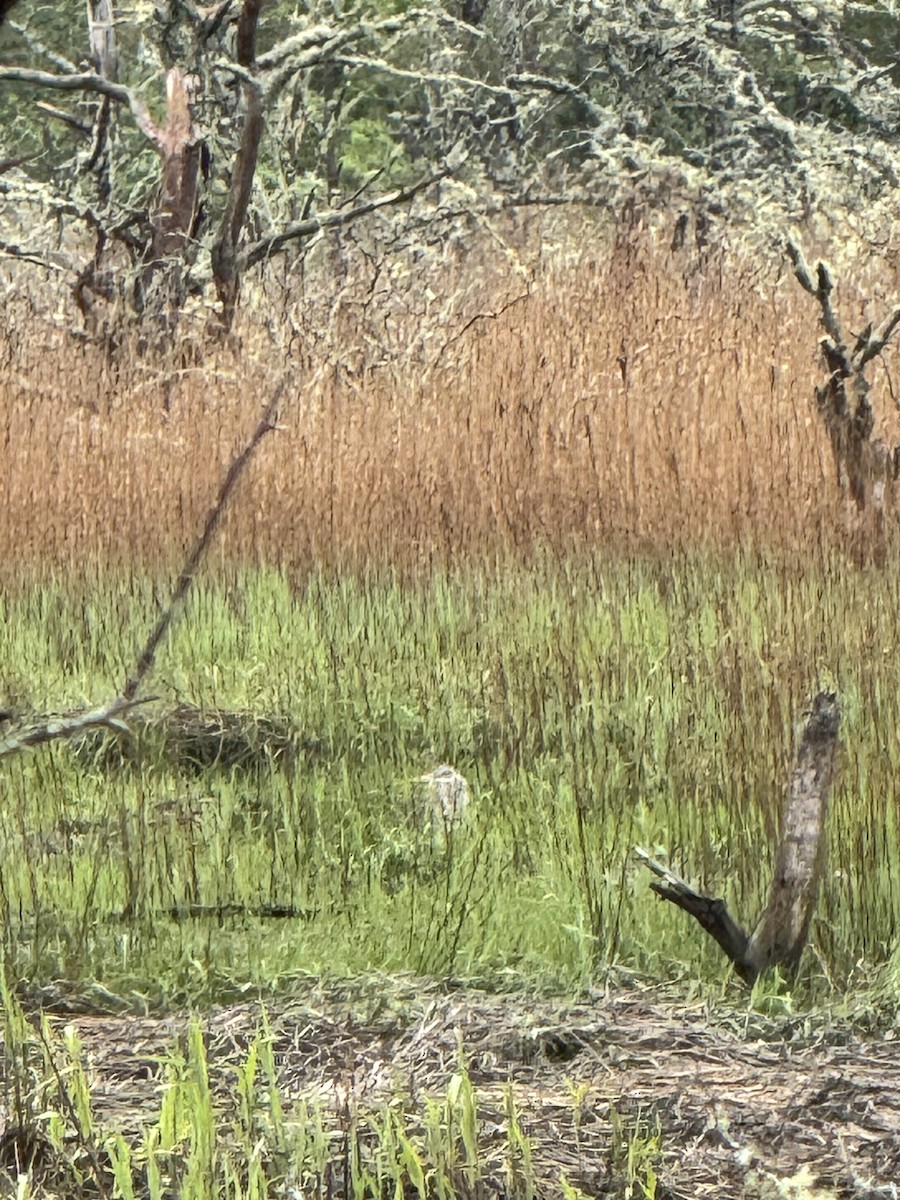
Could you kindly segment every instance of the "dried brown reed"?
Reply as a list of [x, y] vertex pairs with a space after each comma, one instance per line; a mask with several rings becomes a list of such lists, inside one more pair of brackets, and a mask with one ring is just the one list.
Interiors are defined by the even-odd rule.
[[[841, 540], [841, 512], [828, 443], [813, 406], [813, 389], [822, 380], [815, 307], [788, 274], [735, 255], [670, 252], [637, 227], [561, 261], [510, 247], [406, 260], [403, 270], [333, 273], [331, 289], [289, 273], [269, 281], [245, 314], [238, 350], [186, 339], [167, 363], [80, 344], [42, 313], [45, 297], [10, 292], [0, 323], [0, 563], [7, 574], [26, 566], [125, 560], [160, 565], [181, 557], [211, 503], [225, 466], [279, 380], [287, 379], [281, 426], [247, 477], [222, 533], [224, 560], [263, 560], [293, 566], [399, 564], [581, 543], [627, 549], [746, 542], [796, 547]], [[886, 375], [874, 364], [874, 394], [889, 440], [898, 440], [880, 383]], [[836, 302], [853, 314], [863, 307], [848, 285]]]

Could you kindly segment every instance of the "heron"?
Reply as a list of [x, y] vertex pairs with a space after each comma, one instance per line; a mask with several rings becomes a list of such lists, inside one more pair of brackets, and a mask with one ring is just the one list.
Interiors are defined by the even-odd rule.
[[446, 834], [460, 825], [465, 816], [471, 800], [470, 788], [464, 776], [449, 764], [441, 764], [432, 770], [418, 777], [418, 782], [426, 785], [428, 821], [437, 834]]

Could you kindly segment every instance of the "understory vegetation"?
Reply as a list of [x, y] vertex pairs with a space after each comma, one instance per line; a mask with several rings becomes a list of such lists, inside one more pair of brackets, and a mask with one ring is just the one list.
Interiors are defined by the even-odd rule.
[[[714, 555], [628, 560], [596, 553], [560, 560], [430, 569], [414, 582], [382, 576], [330, 580], [318, 572], [295, 586], [277, 570], [243, 568], [200, 584], [156, 671], [154, 692], [162, 698], [119, 741], [98, 733], [13, 760], [5, 769], [2, 897], [7, 964], [32, 985], [92, 980], [137, 1005], [223, 999], [250, 985], [266, 992], [303, 975], [355, 975], [373, 970], [460, 976], [502, 986], [540, 981], [570, 990], [613, 966], [658, 981], [698, 974], [724, 978], [717, 950], [651, 894], [631, 849], [646, 844], [729, 898], [751, 922], [763, 907], [798, 713], [811, 686], [837, 686], [845, 706], [845, 762], [830, 820], [830, 855], [809, 971], [821, 988], [891, 964], [900, 914], [896, 818], [892, 796], [900, 744], [882, 732], [898, 725], [897, 573], [859, 573], [826, 556], [802, 571], [793, 563]], [[78, 587], [48, 579], [4, 600], [2, 650], [12, 696], [44, 713], [53, 702], [74, 706], [105, 694], [153, 617], [153, 590], [142, 576], [102, 574]], [[446, 761], [465, 774], [473, 796], [463, 821], [444, 831], [430, 823], [422, 774]]]
[[[284, 1099], [264, 1012], [211, 1093], [202, 1021], [153, 1056], [161, 1105], [133, 1128], [91, 1115], [91, 1080], [74, 1027], [25, 1019], [21, 1007], [143, 1019], [259, 998], [274, 1006], [313, 987], [375, 978], [382, 1012], [399, 976], [516, 995], [597, 995], [589, 989], [666, 985], [746, 1006], [717, 949], [682, 913], [654, 897], [634, 846], [668, 861], [751, 925], [766, 903], [798, 719], [811, 692], [836, 689], [843, 705], [842, 768], [828, 814], [828, 858], [809, 949], [793, 994], [766, 980], [751, 1005], [774, 1013], [840, 1011], [893, 1026], [899, 977], [900, 867], [895, 791], [900, 755], [900, 551], [889, 512], [878, 566], [868, 556], [835, 479], [834, 457], [813, 398], [821, 378], [815, 308], [793, 279], [729, 254], [670, 250], [667, 232], [630, 221], [615, 235], [585, 224], [580, 254], [539, 254], [539, 232], [524, 224], [468, 259], [449, 253], [423, 286], [411, 263], [391, 281], [346, 273], [337, 299], [282, 276], [243, 313], [230, 343], [187, 340], [169, 360], [75, 343], [22, 282], [10, 284], [1, 330], [0, 703], [14, 714], [1, 733], [104, 702], [121, 692], [235, 454], [271, 397], [280, 393], [277, 427], [258, 451], [127, 724], [5, 757], [0, 775], [0, 892], [7, 1131], [0, 1139], [0, 1171], [60, 1167], [50, 1193], [122, 1196], [506, 1196], [655, 1195], [666, 1144], [657, 1109], [602, 1102], [602, 1177], [535, 1182], [532, 1135], [512, 1085], [486, 1100], [468, 1073], [465, 1037], [416, 1094], [399, 1089], [366, 1106], [349, 1062], [347, 1094]], [[854, 329], [895, 285], [889, 264], [872, 261], [839, 286], [835, 303]], [[443, 823], [428, 773], [448, 763], [468, 781], [469, 805]], [[871, 374], [878, 435], [898, 442], [889, 370]], [[574, 1082], [556, 1112], [576, 1148], [589, 1108]]]
[[[737, 258], [699, 267], [632, 224], [601, 254], [546, 265], [511, 296], [486, 296], [490, 254], [432, 280], [434, 293], [479, 305], [456, 338], [398, 302], [394, 356], [373, 342], [371, 313], [349, 337], [347, 291], [331, 364], [274, 356], [248, 322], [241, 351], [182, 366], [110, 361], [59, 340], [42, 320], [6, 325], [6, 463], [1, 514], [3, 700], [23, 717], [103, 702], [125, 679], [235, 448], [276, 386], [283, 389], [278, 428], [252, 468], [149, 683], [157, 701], [136, 711], [120, 740], [98, 733], [10, 760], [4, 770], [1, 900], [7, 964], [33, 987], [90, 981], [141, 1007], [283, 987], [295, 976], [379, 970], [580, 987], [603, 972], [723, 977], [716, 950], [650, 895], [631, 851], [640, 842], [729, 899], [749, 922], [762, 910], [797, 721], [808, 693], [837, 688], [845, 708], [845, 762], [830, 818], [830, 857], [807, 974], [819, 990], [892, 969], [899, 913], [895, 816], [898, 584], [892, 535], [885, 568], [859, 566], [811, 395], [817, 380], [815, 315], [792, 280], [756, 280]], [[436, 831], [421, 775], [447, 762], [467, 778], [473, 801], [459, 825]], [[303, 304], [283, 292], [279, 338]], [[880, 401], [880, 424], [890, 437], [893, 407]], [[847, 288], [839, 301], [850, 315], [861, 301]]]

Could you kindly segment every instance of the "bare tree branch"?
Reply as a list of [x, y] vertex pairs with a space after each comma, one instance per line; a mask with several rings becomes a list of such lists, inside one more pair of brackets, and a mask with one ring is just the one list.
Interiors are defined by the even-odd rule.
[[640, 847], [635, 847], [635, 855], [663, 882], [650, 884], [651, 890], [693, 916], [721, 947], [743, 980], [753, 983], [751, 966], [746, 959], [750, 936], [730, 915], [723, 899], [710, 897], [698, 892], [682, 879]]
[[90, 137], [92, 132], [91, 124], [74, 114], [43, 101], [38, 101], [35, 106], [52, 118], [65, 123], [81, 135]]
[[85, 91], [107, 96], [130, 107], [134, 105], [134, 98], [127, 88], [104, 78], [100, 75], [93, 72], [60, 75], [48, 72], [21, 67], [0, 66], [0, 81], [24, 83], [59, 91]]
[[78, 69], [75, 64], [48, 46], [33, 35], [26, 26], [14, 21], [9, 21], [8, 26], [21, 36], [28, 46], [41, 57], [52, 63], [60, 70], [69, 74], [78, 74]]
[[169, 628], [177, 610], [190, 588], [197, 570], [202, 561], [220, 523], [229, 499], [262, 439], [276, 427], [277, 410], [284, 387], [283, 381], [267, 405], [261, 418], [249, 441], [232, 463], [221, 486], [216, 502], [209, 514], [202, 533], [192, 549], [178, 579], [169, 605], [159, 618], [138, 658], [134, 672], [127, 680], [121, 695], [127, 703], [133, 700], [147, 674], [153, 665], [158, 648]]
[[856, 370], [862, 370], [870, 360], [880, 354], [884, 349], [891, 337], [900, 322], [900, 307], [888, 316], [873, 336], [868, 337], [860, 348], [862, 352], [858, 361]]
[[0, 252], [10, 257], [39, 266], [45, 269], [60, 272], [66, 272], [69, 268], [68, 264], [56, 261], [51, 257], [37, 250], [25, 248], [4, 240], [0, 240]]
[[137, 693], [155, 661], [156, 653], [189, 589], [219, 525], [229, 500], [240, 478], [263, 438], [275, 428], [277, 409], [284, 386], [283, 382], [266, 407], [259, 423], [247, 443], [231, 464], [200, 536], [189, 554], [167, 607], [160, 615], [137, 660], [134, 671], [129, 676], [121, 693], [107, 705], [79, 713], [68, 714], [29, 728], [13, 728], [0, 742], [0, 758], [52, 741], [73, 737], [95, 728], [105, 728], [120, 734], [130, 732], [121, 717], [138, 705], [148, 703], [154, 698], [138, 699]]
[[94, 728], [105, 728], [117, 733], [129, 733], [128, 726], [120, 719], [122, 715], [139, 705], [152, 702], [156, 697], [127, 700], [120, 695], [110, 704], [99, 708], [56, 718], [39, 725], [21, 730], [15, 729], [0, 741], [0, 758], [52, 741], [74, 737]]
[[399, 189], [348, 210], [331, 212], [299, 222], [274, 235], [260, 240], [247, 247], [238, 257], [240, 268], [244, 270], [283, 250], [290, 242], [310, 236], [323, 230], [343, 226], [381, 209], [403, 203], [413, 198], [422, 191], [450, 176], [449, 170], [444, 170], [419, 181], [413, 185]]

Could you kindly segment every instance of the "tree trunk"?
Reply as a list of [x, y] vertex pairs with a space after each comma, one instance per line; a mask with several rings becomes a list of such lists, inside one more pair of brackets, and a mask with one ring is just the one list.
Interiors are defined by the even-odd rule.
[[162, 177], [158, 207], [153, 220], [153, 231], [141, 281], [141, 306], [155, 311], [168, 340], [173, 333], [186, 297], [185, 265], [195, 235], [200, 203], [201, 165], [203, 144], [194, 127], [191, 114], [192, 82], [180, 67], [168, 71], [166, 124], [154, 130], [154, 138], [162, 160]]
[[[228, 200], [211, 257], [215, 284], [222, 308], [223, 325], [227, 331], [232, 325], [240, 289], [240, 274], [237, 258], [238, 243], [246, 219], [264, 126], [262, 95], [258, 84], [248, 76], [243, 85], [245, 115], [240, 145], [234, 166]], [[256, 54], [256, 33], [262, 0], [245, 0], [238, 24], [236, 42], [238, 64], [250, 72], [254, 69]]]

